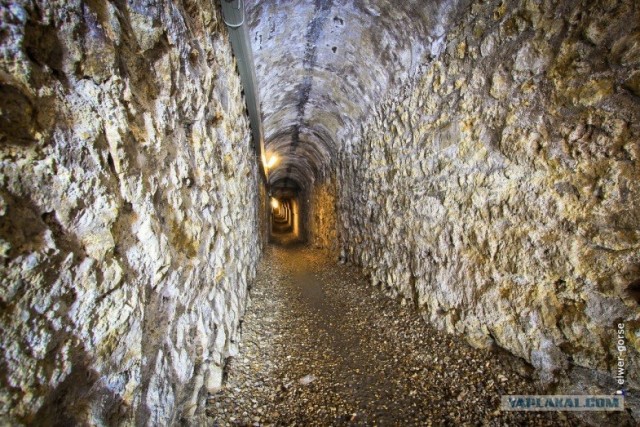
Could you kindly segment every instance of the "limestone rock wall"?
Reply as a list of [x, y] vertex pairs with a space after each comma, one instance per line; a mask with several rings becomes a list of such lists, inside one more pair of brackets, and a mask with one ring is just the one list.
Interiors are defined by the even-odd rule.
[[314, 185], [309, 195], [308, 209], [309, 211], [307, 217], [309, 223], [308, 228], [309, 243], [316, 248], [326, 249], [333, 252], [337, 251], [337, 235], [336, 212], [336, 186], [334, 177], [330, 177], [323, 183]]
[[0, 376], [0, 424], [68, 424], [107, 425], [132, 424], [165, 425], [198, 416], [206, 391], [220, 385], [225, 358], [235, 353], [239, 319], [243, 311], [247, 285], [254, 275], [261, 245], [259, 194], [256, 165], [239, 82], [225, 30], [215, 2], [153, 0], [118, 2], [100, 0], [52, 2], [42, 1], [4, 1], [0, 3]]
[[258, 192], [259, 198], [258, 203], [259, 221], [258, 228], [260, 232], [259, 241], [262, 249], [269, 240], [271, 225], [271, 208], [269, 194], [268, 196], [266, 185], [264, 185], [265, 180], [261, 180], [261, 185], [259, 185]]
[[[625, 323], [627, 387], [639, 387], [640, 309], [629, 288], [640, 279], [640, 9], [635, 1], [520, 1], [471, 1], [447, 30], [443, 53], [425, 60], [420, 72], [373, 110], [359, 134], [346, 141], [340, 152], [338, 170], [338, 219], [342, 256], [364, 267], [374, 283], [419, 306], [428, 321], [449, 332], [462, 334], [476, 346], [498, 345], [531, 363], [547, 385], [567, 375], [585, 372], [608, 393], [619, 386], [613, 379], [619, 354], [616, 348], [617, 323]], [[583, 393], [584, 382], [570, 381], [561, 387]]]

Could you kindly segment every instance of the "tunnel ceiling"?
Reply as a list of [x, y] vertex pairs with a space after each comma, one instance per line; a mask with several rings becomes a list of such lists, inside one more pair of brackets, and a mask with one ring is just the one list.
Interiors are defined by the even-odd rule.
[[277, 154], [279, 161], [270, 172], [269, 181], [273, 184], [306, 188], [331, 170], [340, 142], [352, 137], [361, 120], [391, 88], [404, 81], [442, 50], [446, 25], [457, 1], [403, 1], [373, 0], [336, 1], [326, 0], [307, 1], [248, 0], [246, 5], [262, 110], [267, 155]]

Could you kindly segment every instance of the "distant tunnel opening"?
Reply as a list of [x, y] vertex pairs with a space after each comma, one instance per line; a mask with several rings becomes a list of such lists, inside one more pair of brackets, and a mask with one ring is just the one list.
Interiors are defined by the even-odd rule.
[[269, 202], [269, 208], [270, 212], [269, 219], [270, 224], [269, 229], [269, 240], [273, 243], [293, 243], [305, 241], [303, 218], [303, 210], [301, 207], [300, 188], [294, 184], [284, 185], [283, 181], [272, 187]]
[[300, 232], [300, 220], [299, 203], [296, 197], [288, 198], [278, 198], [272, 197], [270, 202], [271, 208], [271, 233], [279, 235], [285, 234], [289, 234], [298, 239]]
[[303, 243], [318, 249], [325, 249], [336, 252], [338, 241], [337, 225], [336, 184], [335, 179], [330, 175], [321, 181], [316, 181], [308, 186], [300, 186], [296, 181], [283, 179], [273, 182], [270, 187], [269, 204], [269, 242], [280, 244], [297, 243]]

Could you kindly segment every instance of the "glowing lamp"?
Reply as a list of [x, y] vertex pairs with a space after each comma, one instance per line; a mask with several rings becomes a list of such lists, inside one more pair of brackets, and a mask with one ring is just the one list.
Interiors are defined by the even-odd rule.
[[265, 165], [266, 169], [270, 169], [277, 163], [278, 159], [277, 155], [273, 154], [268, 159]]

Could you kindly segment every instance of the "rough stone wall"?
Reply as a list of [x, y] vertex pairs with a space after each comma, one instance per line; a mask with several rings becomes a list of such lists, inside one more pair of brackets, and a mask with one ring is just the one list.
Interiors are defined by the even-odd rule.
[[309, 211], [307, 216], [309, 223], [307, 229], [308, 229], [309, 243], [316, 248], [326, 249], [330, 251], [337, 251], [337, 235], [336, 212], [336, 191], [335, 178], [328, 178], [324, 183], [314, 185], [310, 192], [308, 206]]
[[[418, 75], [376, 107], [359, 135], [346, 142], [340, 153], [338, 170], [340, 243], [342, 255], [366, 268], [373, 282], [417, 305], [431, 323], [450, 332], [463, 334], [476, 346], [498, 345], [531, 363], [546, 384], [586, 367], [589, 373], [601, 372], [600, 382], [607, 394], [619, 386], [612, 380], [619, 356], [616, 346], [618, 322], [625, 322], [627, 387], [639, 387], [640, 310], [627, 288], [640, 278], [640, 7], [636, 1], [547, 1], [523, 0], [514, 2], [472, 1], [448, 30], [443, 53], [426, 61]], [[584, 384], [574, 381], [572, 386], [576, 392]]]
[[270, 199], [263, 179], [258, 187], [259, 195], [259, 211], [258, 226], [260, 233], [260, 237], [261, 251], [269, 241], [271, 226], [271, 212]]
[[109, 425], [128, 424], [168, 425], [197, 414], [207, 390], [220, 385], [225, 358], [235, 353], [238, 320], [244, 309], [247, 284], [253, 277], [260, 251], [257, 171], [235, 65], [215, 2], [173, 1], [24, 1], [0, 1], [0, 371], [0, 423]]

